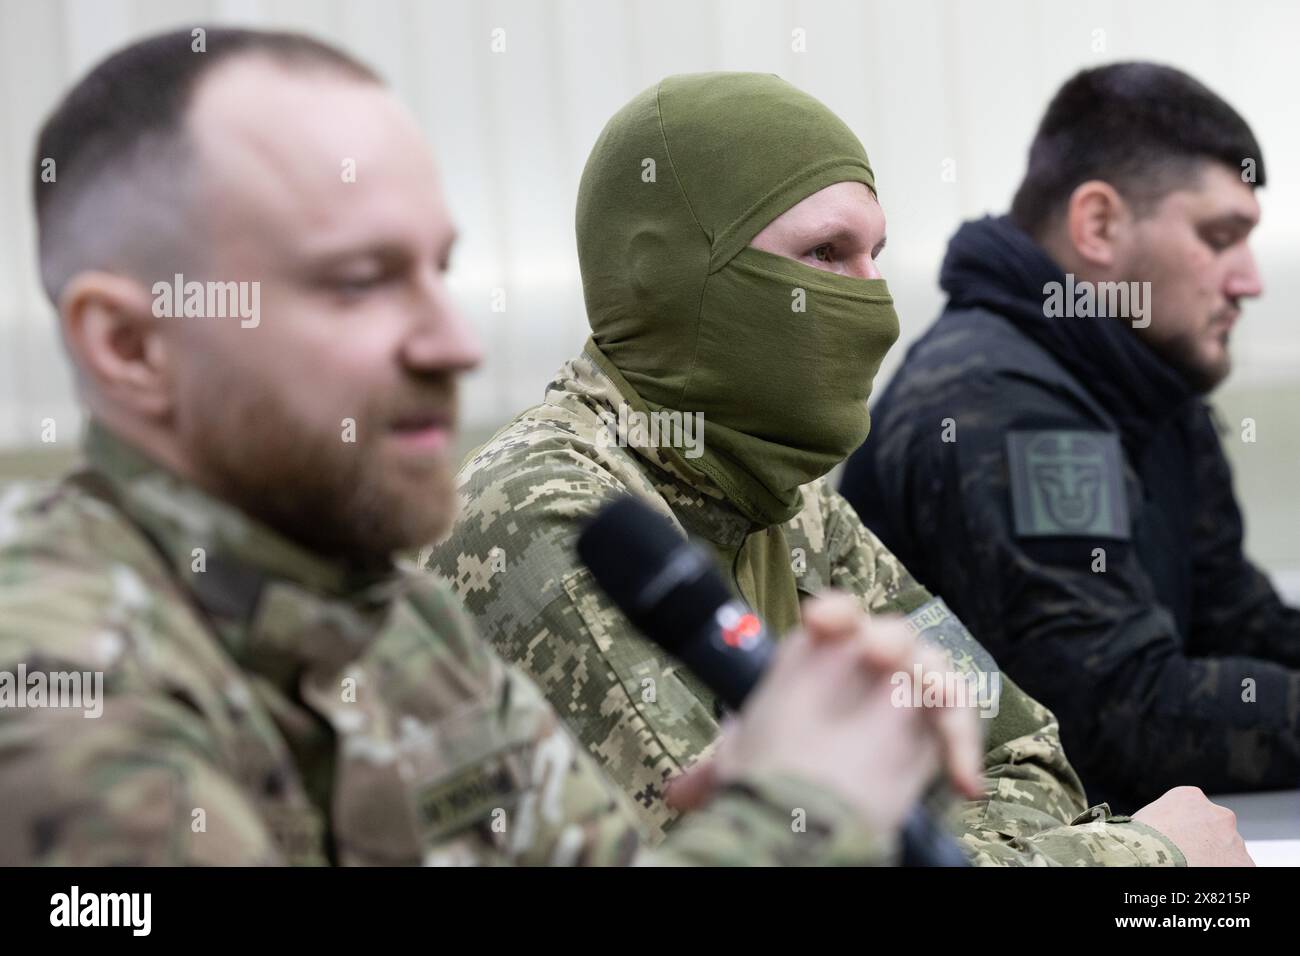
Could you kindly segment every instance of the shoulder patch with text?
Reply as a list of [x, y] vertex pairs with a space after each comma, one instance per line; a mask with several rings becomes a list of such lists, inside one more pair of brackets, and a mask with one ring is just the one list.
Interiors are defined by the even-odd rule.
[[957, 669], [969, 680], [968, 687], [973, 694], [965, 700], [979, 708], [982, 716], [995, 717], [999, 713], [1002, 676], [999, 667], [992, 656], [953, 614], [941, 598], [933, 597], [905, 617], [904, 622], [919, 637], [947, 651]]
[[1112, 432], [1068, 430], [1009, 431], [1007, 441], [1015, 531], [1020, 537], [1102, 537], [1129, 540], [1130, 530], [1118, 436]]

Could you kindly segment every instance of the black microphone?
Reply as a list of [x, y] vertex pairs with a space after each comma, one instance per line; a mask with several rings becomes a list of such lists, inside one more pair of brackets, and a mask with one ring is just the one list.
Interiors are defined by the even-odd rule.
[[[577, 552], [604, 591], [642, 633], [680, 660], [731, 709], [739, 710], [750, 691], [757, 685], [776, 648], [761, 619], [730, 591], [709, 552], [682, 537], [669, 521], [633, 497], [621, 497], [599, 510], [578, 537]], [[966, 859], [952, 837], [919, 805], [909, 815], [902, 829], [902, 863], [906, 866], [966, 866]]]

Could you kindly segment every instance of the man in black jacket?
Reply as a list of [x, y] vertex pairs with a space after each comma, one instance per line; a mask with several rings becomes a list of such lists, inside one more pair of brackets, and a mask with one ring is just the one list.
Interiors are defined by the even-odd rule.
[[1230, 106], [1187, 74], [1154, 64], [1126, 63], [1081, 72], [1060, 88], [1040, 126], [1010, 216], [965, 223], [951, 242], [940, 277], [949, 300], [943, 315], [913, 348], [875, 408], [871, 436], [849, 461], [842, 490], [868, 524], [929, 589], [943, 596], [1018, 683], [1059, 715], [1063, 738], [1093, 798], [1134, 807], [1181, 783], [1213, 792], [1300, 786], [1300, 611], [1286, 606], [1242, 551], [1242, 522], [1217, 429], [1203, 398], [1230, 370], [1229, 337], [1244, 300], [1262, 292], [1248, 238], [1260, 215], [1254, 189], [1265, 182], [1260, 148], [1248, 126]]

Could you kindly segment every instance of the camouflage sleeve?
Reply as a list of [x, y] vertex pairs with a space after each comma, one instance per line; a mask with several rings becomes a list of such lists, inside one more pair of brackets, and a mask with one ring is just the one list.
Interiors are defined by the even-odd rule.
[[449, 582], [478, 627], [501, 656], [527, 673], [605, 772], [627, 793], [651, 839], [657, 841], [677, 816], [662, 800], [666, 782], [694, 761], [715, 740], [719, 727], [715, 714], [703, 704], [689, 677], [661, 650], [637, 633], [577, 559], [574, 546], [581, 523], [611, 497], [631, 490], [581, 456], [569, 455], [545, 438], [524, 456], [495, 457], [511, 447], [500, 441], [467, 464], [468, 479], [462, 488], [463, 507], [451, 537], [432, 551], [429, 566]]
[[961, 840], [976, 863], [992, 865], [1176, 865], [1186, 862], [1172, 842], [1147, 827], [1110, 814], [1106, 806], [1087, 808], [1081, 783], [1065, 754], [1054, 715], [1001, 673], [995, 661], [939, 599], [929, 594], [859, 519], [848, 502], [828, 487], [823, 489], [832, 587], [860, 595], [869, 614], [901, 613], [923, 638], [944, 648], [959, 672], [966, 674], [985, 729], [985, 776], [987, 789], [983, 799], [962, 804], [958, 814]]
[[780, 865], [863, 866], [896, 865], [900, 851], [897, 839], [867, 832], [855, 823], [853, 811], [833, 795], [795, 778], [776, 776], [736, 782], [726, 787], [705, 809], [685, 815], [661, 846], [647, 853], [643, 861], [657, 865]]
[[579, 746], [527, 677], [505, 668], [503, 699], [513, 713], [506, 720], [536, 723], [539, 729], [531, 748], [533, 776], [526, 780], [510, 828], [511, 862], [533, 865], [885, 865], [897, 856], [894, 840], [870, 833], [858, 824], [852, 810], [835, 796], [795, 779], [771, 776], [742, 780], [723, 788], [705, 808], [685, 815], [661, 844], [651, 850], [643, 827], [624, 793], [603, 774], [594, 759]]
[[[0, 865], [237, 865], [278, 863], [274, 842], [252, 805], [219, 767], [219, 755], [196, 712], [174, 697], [139, 692], [134, 685], [131, 655], [111, 653], [120, 640], [82, 596], [93, 591], [71, 571], [39, 573], [36, 560], [27, 556], [20, 571], [11, 563], [6, 567], [7, 586], [0, 586], [0, 680], [12, 693], [27, 690], [23, 705], [0, 692]], [[34, 706], [33, 687], [75, 686], [77, 695], [60, 695], [59, 706]]]
[[1209, 409], [1202, 409], [1192, 423], [1191, 445], [1194, 453], [1196, 501], [1193, 529], [1193, 567], [1195, 600], [1188, 647], [1196, 655], [1243, 654], [1262, 658], [1300, 670], [1300, 609], [1285, 605], [1265, 575], [1244, 555], [1242, 516], [1234, 493], [1232, 473]]
[[191, 726], [180, 706], [166, 700], [134, 700], [110, 696], [96, 720], [63, 711], [9, 711], [0, 716], [0, 803], [6, 808], [0, 818], [0, 865], [129, 865], [260, 865], [281, 862], [268, 831], [242, 792], [205, 755], [201, 731]]

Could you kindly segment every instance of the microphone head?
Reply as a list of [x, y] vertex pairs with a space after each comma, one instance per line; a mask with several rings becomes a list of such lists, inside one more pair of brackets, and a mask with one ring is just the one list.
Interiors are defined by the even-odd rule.
[[636, 605], [637, 598], [646, 581], [661, 571], [675, 550], [687, 543], [668, 520], [637, 499], [630, 496], [620, 496], [601, 508], [587, 523], [577, 541], [577, 553], [607, 594], [623, 609]]
[[670, 651], [707, 625], [717, 611], [732, 595], [710, 555], [683, 537], [670, 521], [637, 499], [626, 495], [605, 506], [591, 519], [578, 538], [577, 553], [600, 586], [640, 631]]

